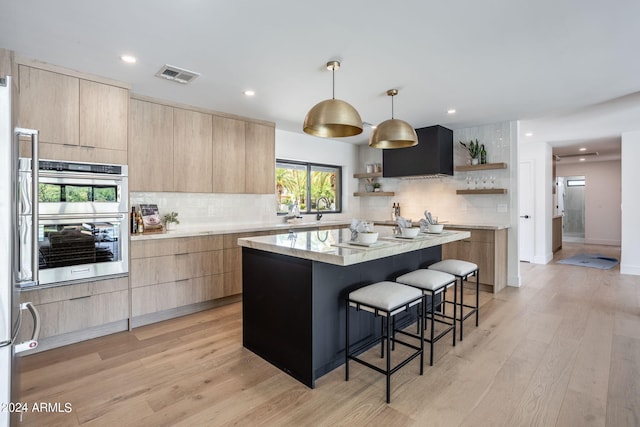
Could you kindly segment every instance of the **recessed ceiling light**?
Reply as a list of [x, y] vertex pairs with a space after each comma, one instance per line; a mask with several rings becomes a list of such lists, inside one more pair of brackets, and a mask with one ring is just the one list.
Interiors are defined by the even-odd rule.
[[583, 158], [580, 158], [579, 161], [584, 161], [587, 159]]
[[255, 95], [255, 91], [251, 90], [245, 90], [243, 93], [244, 95], [249, 96], [253, 96]]
[[363, 122], [363, 126], [368, 127], [372, 129], [375, 129], [377, 126], [371, 123], [364, 121]]
[[130, 63], [135, 63], [137, 62], [137, 58], [133, 56], [129, 55], [121, 55], [120, 58], [123, 62]]
[[524, 135], [528, 137], [534, 136], [533, 135], [533, 133], [529, 132]]
[[456, 112], [456, 110], [454, 109], [451, 109], [447, 110], [447, 113], [450, 114], [455, 114]]
[[579, 147], [579, 151], [586, 151], [586, 148], [585, 147], [581, 147], [580, 149]]

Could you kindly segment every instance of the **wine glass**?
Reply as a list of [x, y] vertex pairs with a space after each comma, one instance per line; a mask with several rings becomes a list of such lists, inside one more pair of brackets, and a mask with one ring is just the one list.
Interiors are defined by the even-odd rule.
[[491, 175], [489, 178], [491, 183], [491, 188], [495, 188], [495, 182], [496, 178], [495, 175]]

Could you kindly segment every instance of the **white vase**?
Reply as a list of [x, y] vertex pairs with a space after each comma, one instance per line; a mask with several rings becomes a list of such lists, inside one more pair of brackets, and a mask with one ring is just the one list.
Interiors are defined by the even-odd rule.
[[472, 158], [471, 160], [471, 164], [474, 165], [478, 165], [479, 161], [479, 159], [477, 158]]
[[166, 222], [165, 224], [165, 228], [167, 231], [171, 231], [175, 230], [176, 226], [176, 223], [172, 222]]

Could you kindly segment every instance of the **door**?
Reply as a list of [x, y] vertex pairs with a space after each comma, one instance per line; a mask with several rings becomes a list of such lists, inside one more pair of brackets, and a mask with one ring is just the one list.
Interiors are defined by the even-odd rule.
[[534, 208], [535, 186], [535, 182], [533, 178], [534, 160], [524, 160], [519, 163], [519, 178], [518, 183], [519, 205], [519, 230], [518, 234], [519, 244], [519, 257], [520, 261], [533, 262], [535, 238], [535, 224], [532, 215]]
[[563, 241], [583, 243], [585, 236], [585, 191], [586, 181], [585, 176], [569, 176], [563, 177], [565, 186], [564, 201], [563, 236]]

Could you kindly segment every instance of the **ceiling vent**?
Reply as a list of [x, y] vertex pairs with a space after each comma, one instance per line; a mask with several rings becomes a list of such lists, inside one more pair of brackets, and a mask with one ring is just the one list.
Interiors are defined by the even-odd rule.
[[195, 72], [184, 69], [170, 65], [166, 64], [155, 74], [155, 76], [174, 81], [180, 83], [185, 84], [189, 83], [197, 78], [200, 74]]
[[589, 153], [572, 154], [560, 155], [556, 155], [556, 159], [560, 161], [560, 160], [565, 159], [577, 158], [592, 157], [599, 156], [599, 152], [587, 152]]

